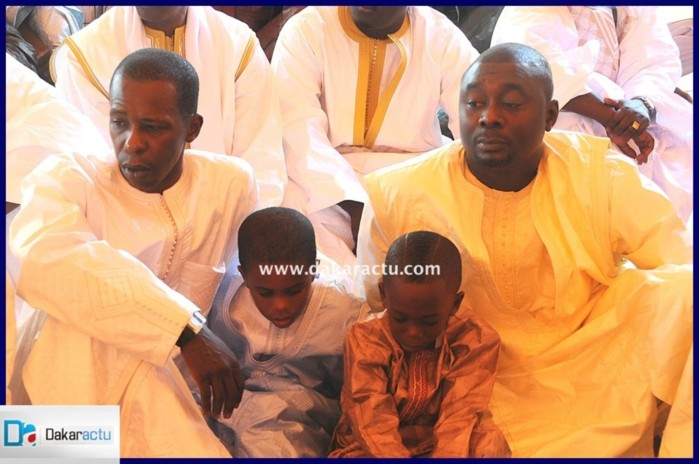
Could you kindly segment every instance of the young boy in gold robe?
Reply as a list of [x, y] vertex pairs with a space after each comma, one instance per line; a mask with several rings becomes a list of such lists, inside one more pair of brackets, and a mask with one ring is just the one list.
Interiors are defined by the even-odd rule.
[[352, 326], [345, 341], [344, 383], [341, 395], [342, 416], [335, 431], [332, 457], [510, 457], [510, 449], [500, 430], [494, 425], [487, 407], [493, 386], [500, 341], [498, 334], [464, 307], [457, 315], [464, 294], [459, 289], [461, 278], [461, 261], [459, 252], [452, 242], [436, 233], [420, 231], [400, 236], [388, 250], [379, 289], [385, 310], [376, 317]]

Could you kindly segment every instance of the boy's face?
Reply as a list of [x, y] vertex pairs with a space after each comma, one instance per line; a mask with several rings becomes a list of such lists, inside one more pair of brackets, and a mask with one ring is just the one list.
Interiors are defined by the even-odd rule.
[[315, 279], [315, 275], [307, 275], [268, 273], [263, 274], [259, 264], [255, 263], [246, 268], [239, 266], [238, 268], [251, 294], [256, 306], [262, 315], [278, 328], [288, 328], [305, 309], [310, 299], [313, 279]]
[[405, 352], [414, 352], [434, 348], [437, 337], [441, 335], [446, 327], [449, 317], [457, 311], [463, 297], [462, 291], [455, 294], [446, 290], [446, 286], [443, 280], [437, 279], [425, 282], [411, 282], [399, 277], [392, 277], [379, 284], [382, 300], [387, 312], [389, 327], [394, 338]]

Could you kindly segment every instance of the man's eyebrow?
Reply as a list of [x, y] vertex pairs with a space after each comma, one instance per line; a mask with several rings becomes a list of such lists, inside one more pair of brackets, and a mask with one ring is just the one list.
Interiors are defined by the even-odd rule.
[[[515, 90], [519, 92], [526, 93], [523, 86], [519, 84], [515, 83], [505, 83], [502, 87], [506, 90]], [[478, 82], [468, 83], [465, 89], [466, 91], [474, 89], [482, 89], [482, 84]]]
[[138, 120], [139, 122], [148, 123], [154, 123], [165, 124], [170, 122], [165, 118], [149, 117], [145, 117], [143, 118], [139, 118]]
[[522, 93], [526, 93], [524, 89], [524, 87], [519, 84], [511, 83], [506, 83], [504, 86], [505, 90], [514, 90]]
[[465, 89], [466, 91], [474, 89], [478, 89], [482, 87], [482, 86], [480, 83], [476, 82], [472, 82], [468, 84], [467, 84]]

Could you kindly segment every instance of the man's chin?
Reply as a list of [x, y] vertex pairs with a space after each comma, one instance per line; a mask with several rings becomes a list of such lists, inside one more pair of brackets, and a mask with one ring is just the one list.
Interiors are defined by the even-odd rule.
[[511, 164], [512, 159], [509, 155], [498, 153], [488, 154], [484, 154], [480, 153], [475, 156], [475, 161], [480, 165], [484, 167], [493, 168], [505, 167]]

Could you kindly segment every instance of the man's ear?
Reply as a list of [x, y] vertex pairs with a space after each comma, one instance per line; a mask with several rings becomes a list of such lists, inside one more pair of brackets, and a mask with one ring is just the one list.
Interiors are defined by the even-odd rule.
[[548, 132], [552, 129], [556, 122], [559, 114], [559, 104], [557, 100], [551, 100], [546, 107], [546, 131]]
[[189, 122], [189, 126], [187, 130], [186, 142], [189, 143], [193, 142], [198, 136], [202, 127], [203, 123], [203, 117], [199, 114], [195, 114], [190, 117]]
[[456, 314], [456, 313], [460, 307], [463, 300], [464, 295], [464, 291], [459, 291], [456, 295], [454, 302], [454, 304], [450, 313], [450, 316]]

